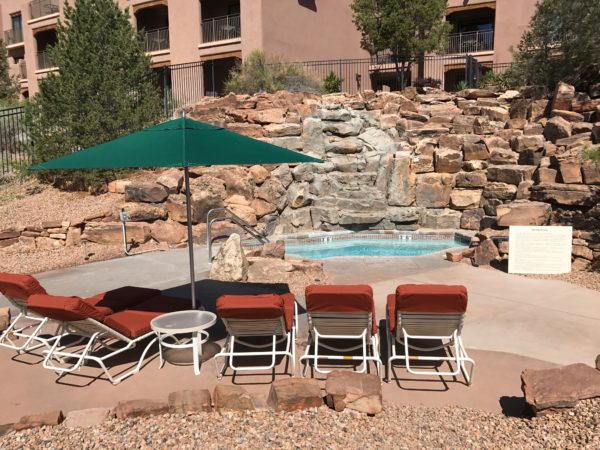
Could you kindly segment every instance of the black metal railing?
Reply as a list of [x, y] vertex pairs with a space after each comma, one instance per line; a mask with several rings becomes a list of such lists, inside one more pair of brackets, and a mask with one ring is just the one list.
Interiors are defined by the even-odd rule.
[[23, 34], [22, 29], [16, 28], [18, 29], [13, 29], [5, 31], [4, 34], [4, 41], [6, 45], [12, 45], [16, 44], [23, 43], [24, 39], [23, 38]]
[[34, 0], [29, 3], [30, 15], [30, 19], [35, 19], [49, 15], [57, 13], [60, 11], [59, 0]]
[[447, 54], [473, 53], [494, 50], [494, 30], [489, 30], [487, 31], [480, 31], [450, 34], [448, 40]]
[[157, 29], [146, 31], [144, 32], [145, 46], [145, 52], [151, 52], [165, 50], [169, 49], [170, 44], [169, 39], [169, 31], [168, 26], [164, 28]]
[[28, 136], [24, 122], [24, 110], [21, 106], [16, 108], [0, 109], [0, 173], [18, 172], [20, 168], [25, 166], [32, 162], [28, 144]]
[[43, 70], [52, 68], [56, 67], [52, 60], [48, 51], [37, 52], [37, 66], [38, 70]]
[[225, 16], [208, 19], [202, 21], [202, 42], [205, 43], [241, 38], [241, 23], [239, 14]]

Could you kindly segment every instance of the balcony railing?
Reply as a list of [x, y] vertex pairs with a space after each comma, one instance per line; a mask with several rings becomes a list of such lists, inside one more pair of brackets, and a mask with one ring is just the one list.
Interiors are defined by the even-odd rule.
[[13, 30], [8, 30], [4, 32], [4, 40], [6, 45], [11, 45], [21, 43], [23, 42], [23, 34], [22, 29], [11, 29]]
[[204, 20], [202, 22], [202, 42], [205, 43], [240, 38], [241, 34], [241, 25], [239, 13], [234, 15], [230, 15]]
[[30, 9], [30, 19], [36, 19], [45, 16], [57, 13], [59, 12], [59, 0], [34, 0], [29, 3]]
[[169, 49], [169, 28], [161, 28], [148, 31], [145, 31], [145, 52], [152, 52]]
[[37, 52], [37, 64], [38, 70], [50, 69], [51, 68], [55, 67], [55, 65], [51, 59], [49, 54], [47, 51]]
[[27, 80], [27, 71], [26, 64], [25, 60], [21, 60], [18, 65], [19, 71], [19, 79], [22, 80]]
[[487, 31], [480, 31], [450, 34], [449, 37], [447, 54], [471, 53], [494, 50], [494, 30], [489, 30]]

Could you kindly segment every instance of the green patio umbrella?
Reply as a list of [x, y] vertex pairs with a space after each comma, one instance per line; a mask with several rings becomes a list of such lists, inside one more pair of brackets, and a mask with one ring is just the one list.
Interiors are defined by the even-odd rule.
[[222, 128], [182, 117], [178, 119], [171, 120], [90, 148], [33, 166], [31, 170], [136, 168], [179, 167], [184, 168], [188, 225], [188, 241], [192, 304], [196, 307], [194, 264], [189, 177], [189, 166], [234, 165], [269, 164], [313, 162], [318, 163], [322, 160], [228, 131]]

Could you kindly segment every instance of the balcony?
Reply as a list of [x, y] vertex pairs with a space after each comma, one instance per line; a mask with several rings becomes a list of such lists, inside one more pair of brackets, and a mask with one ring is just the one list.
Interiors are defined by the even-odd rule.
[[170, 45], [169, 40], [169, 31], [168, 27], [163, 28], [147, 31], [144, 32], [145, 44], [145, 52], [153, 52], [165, 50], [168, 50]]
[[30, 13], [30, 19], [32, 20], [40, 18], [46, 16], [59, 13], [59, 0], [34, 0], [29, 3]]
[[52, 60], [51, 59], [48, 51], [37, 52], [37, 66], [38, 70], [45, 70], [50, 69], [56, 67]]
[[7, 46], [15, 45], [16, 44], [20, 44], [24, 42], [22, 29], [15, 29], [11, 30], [8, 30], [4, 32], [4, 41]]
[[494, 30], [489, 30], [485, 31], [479, 31], [449, 34], [447, 54], [476, 53], [477, 52], [492, 51], [494, 47]]
[[202, 20], [202, 42], [205, 43], [221, 41], [235, 39], [239, 39], [241, 36], [241, 28], [240, 15], [238, 14], [217, 17], [210, 19]]
[[21, 60], [18, 65], [18, 73], [19, 79], [20, 81], [24, 81], [27, 80], [27, 71], [26, 64], [25, 60]]

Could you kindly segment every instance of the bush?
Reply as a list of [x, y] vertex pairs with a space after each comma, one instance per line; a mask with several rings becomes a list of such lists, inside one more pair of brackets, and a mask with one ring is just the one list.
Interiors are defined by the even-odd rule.
[[598, 45], [598, 19], [600, 15], [600, 2], [587, 0], [543, 0], [538, 3], [536, 11], [527, 30], [523, 35], [514, 56], [515, 63], [513, 72], [519, 79], [519, 84], [530, 84], [545, 85], [552, 89], [559, 80], [576, 86], [577, 90], [586, 90], [589, 85], [600, 82], [600, 45]]
[[307, 73], [301, 65], [284, 61], [281, 57], [267, 57], [262, 50], [253, 50], [243, 62], [231, 71], [224, 85], [224, 91], [250, 95], [261, 92], [273, 93], [282, 90], [287, 90], [293, 92], [308, 92], [319, 93], [323, 90], [319, 80]]
[[506, 90], [517, 87], [519, 85], [518, 80], [514, 75], [510, 67], [506, 72], [494, 74], [491, 70], [482, 75], [479, 80], [477, 84], [479, 88], [485, 88], [496, 87], [501, 90]]
[[332, 70], [324, 80], [323, 85], [323, 89], [325, 93], [337, 93], [341, 91], [342, 84], [344, 80], [336, 75]]
[[442, 84], [441, 80], [430, 77], [426, 77], [428, 78], [417, 78], [414, 83], [414, 85], [417, 89], [428, 88], [434, 88], [438, 89], [440, 88]]

